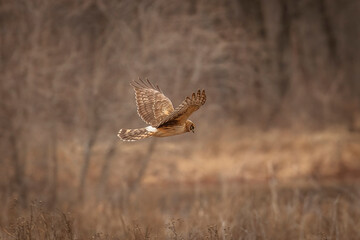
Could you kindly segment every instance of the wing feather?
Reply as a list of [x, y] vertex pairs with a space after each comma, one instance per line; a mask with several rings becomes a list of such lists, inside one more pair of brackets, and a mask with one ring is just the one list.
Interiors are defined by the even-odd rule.
[[137, 109], [138, 113], [142, 120], [152, 126], [156, 126], [171, 114], [174, 110], [172, 103], [169, 98], [164, 95], [159, 87], [152, 84], [148, 79], [145, 81], [139, 79], [139, 81], [134, 81], [130, 84], [134, 87]]
[[167, 122], [175, 120], [179, 122], [179, 124], [185, 123], [189, 116], [203, 105], [204, 105], [206, 101], [206, 97], [205, 90], [198, 90], [196, 94], [194, 92], [191, 97], [187, 97], [174, 111], [161, 122], [160, 121], [159, 126], [166, 123]]

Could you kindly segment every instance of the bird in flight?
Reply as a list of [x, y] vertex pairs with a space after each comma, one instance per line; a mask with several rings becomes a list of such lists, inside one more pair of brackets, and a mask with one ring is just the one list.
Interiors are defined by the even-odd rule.
[[155, 87], [148, 79], [145, 81], [139, 79], [139, 81], [134, 81], [130, 84], [133, 86], [135, 92], [135, 96], [138, 114], [145, 123], [150, 124], [147, 127], [135, 129], [120, 129], [120, 130], [117, 136], [124, 141], [134, 141], [150, 137], [166, 137], [185, 133], [190, 131], [194, 133], [195, 125], [188, 117], [202, 106], [206, 101], [206, 97], [205, 90], [198, 90], [197, 93], [193, 93], [191, 97], [187, 97], [177, 108], [174, 108], [170, 99], [165, 96], [157, 85]]

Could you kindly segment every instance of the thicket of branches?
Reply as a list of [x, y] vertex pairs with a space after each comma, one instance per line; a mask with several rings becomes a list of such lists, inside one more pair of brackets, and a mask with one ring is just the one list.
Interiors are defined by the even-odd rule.
[[[226, 126], [227, 124], [252, 125], [266, 129], [285, 126], [324, 127], [340, 123], [352, 129], [359, 109], [360, 91], [360, 30], [357, 23], [360, 10], [359, 1], [320, 0], [316, 1], [255, 0], [227, 1], [140, 1], [91, 0], [73, 1], [22, 0], [10, 1], [2, 0], [0, 8], [0, 126], [2, 130], [0, 136], [0, 186], [3, 192], [20, 194], [24, 200], [27, 194], [26, 171], [33, 159], [40, 159], [37, 168], [46, 170], [35, 177], [47, 183], [53, 199], [57, 197], [58, 142], [75, 141], [83, 148], [83, 163], [79, 171], [79, 194], [81, 199], [93, 149], [100, 140], [106, 143], [105, 159], [110, 159], [116, 149], [116, 133], [120, 127], [138, 127], [142, 125], [136, 114], [132, 89], [128, 82], [139, 77], [146, 78], [159, 85], [175, 104], [198, 88], [206, 88], [208, 96], [207, 108], [198, 113], [202, 125]], [[104, 163], [103, 170], [105, 176], [109, 166]]]

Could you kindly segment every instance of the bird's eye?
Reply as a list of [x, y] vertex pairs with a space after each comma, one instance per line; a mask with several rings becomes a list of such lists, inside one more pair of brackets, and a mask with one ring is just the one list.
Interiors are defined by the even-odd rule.
[[190, 130], [193, 130], [194, 128], [194, 126], [192, 124], [190, 127]]

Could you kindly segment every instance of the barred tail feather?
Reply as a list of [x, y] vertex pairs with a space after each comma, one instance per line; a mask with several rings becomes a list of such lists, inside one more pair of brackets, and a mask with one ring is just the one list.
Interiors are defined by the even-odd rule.
[[145, 128], [140, 128], [138, 129], [120, 129], [120, 130], [117, 136], [122, 140], [125, 141], [134, 141], [139, 140], [150, 137], [150, 136], [154, 133], [149, 131]]

